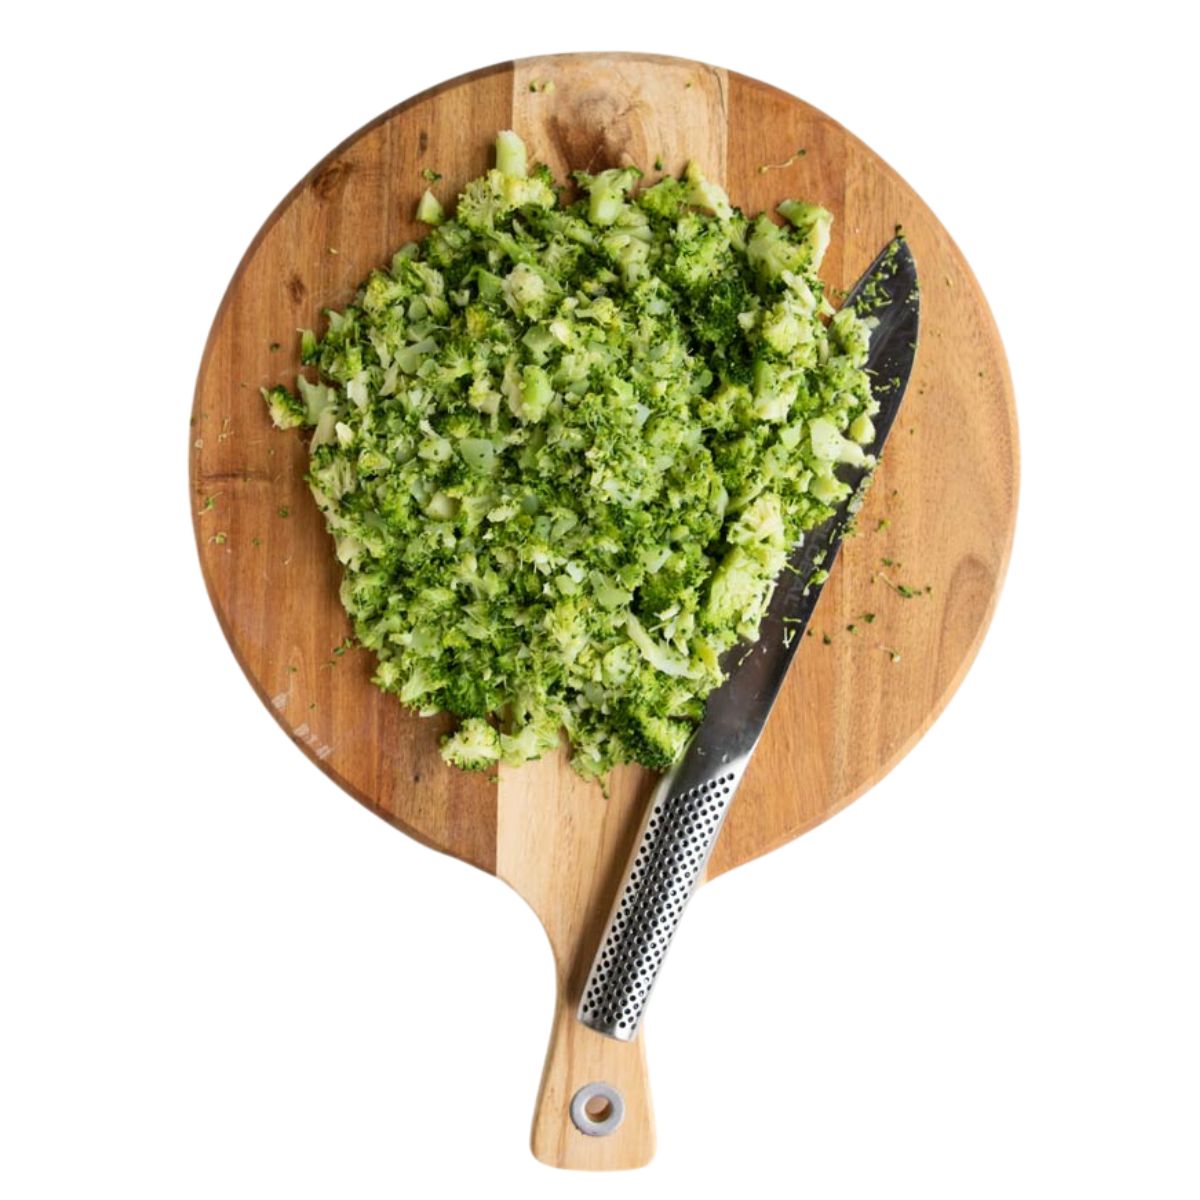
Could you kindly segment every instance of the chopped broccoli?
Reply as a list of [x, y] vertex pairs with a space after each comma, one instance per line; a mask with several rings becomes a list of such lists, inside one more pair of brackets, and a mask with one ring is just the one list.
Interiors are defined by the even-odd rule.
[[527, 175], [527, 157], [525, 144], [514, 131], [507, 130], [499, 132], [496, 142], [496, 169], [503, 175], [524, 179]]
[[443, 207], [430, 190], [426, 189], [422, 195], [416, 211], [416, 220], [432, 225], [440, 225], [443, 220]]
[[268, 408], [272, 421], [277, 428], [283, 429], [295, 427], [308, 423], [308, 409], [305, 403], [292, 394], [285, 386], [278, 385], [269, 389], [264, 387], [260, 389]]
[[643, 173], [635, 167], [605, 170], [594, 176], [581, 172], [575, 172], [576, 180], [587, 190], [589, 197], [586, 219], [594, 226], [611, 226], [627, 208], [626, 196]]
[[788, 199], [777, 205], [777, 211], [789, 221], [802, 235], [811, 252], [811, 265], [814, 272], [821, 264], [831, 238], [832, 214], [819, 205]]
[[442, 739], [440, 751], [444, 760], [453, 765], [470, 770], [487, 770], [499, 761], [501, 754], [501, 745], [499, 732], [482, 718], [470, 717], [463, 721], [456, 732]]
[[805, 240], [794, 237], [763, 214], [754, 222], [746, 249], [747, 259], [758, 272], [761, 280], [769, 282], [781, 279], [785, 273], [804, 274], [812, 267], [813, 250]]
[[688, 203], [689, 188], [679, 180], [671, 176], [667, 176], [649, 187], [639, 191], [634, 200], [639, 208], [659, 218], [668, 219], [677, 218], [684, 210]]
[[844, 437], [832, 420], [827, 417], [818, 417], [810, 420], [809, 429], [813, 454], [825, 464], [844, 463], [861, 466], [870, 457], [865, 455], [857, 441]]
[[667, 718], [648, 711], [643, 707], [630, 707], [618, 714], [615, 722], [617, 735], [635, 760], [655, 770], [665, 771], [678, 759], [693, 731], [693, 726], [687, 721]]
[[851, 490], [838, 476], [840, 464], [870, 465], [877, 405], [864, 368], [873, 318], [829, 307], [816, 271], [830, 234], [827, 210], [789, 200], [779, 206], [786, 228], [762, 215], [752, 224], [694, 164], [643, 189], [636, 166], [576, 174], [581, 197], [566, 204], [548, 169], [531, 161], [520, 137], [508, 130], [497, 137], [496, 166], [465, 186], [451, 215], [426, 191], [417, 213], [432, 228], [371, 274], [342, 311], [326, 310], [324, 332], [300, 332], [300, 361], [319, 375], [262, 391], [270, 417], [278, 427], [310, 426], [308, 482], [344, 570], [340, 593], [358, 643], [375, 655], [375, 684], [421, 713], [450, 712], [461, 724], [441, 745], [446, 762], [475, 771], [531, 760], [555, 748], [565, 729], [575, 770], [590, 779], [627, 760], [662, 771], [676, 761], [703, 714], [705, 696], [723, 680], [722, 655], [740, 641], [753, 641], [788, 551]]
[[711, 209], [718, 218], [725, 219], [734, 214], [728, 197], [723, 189], [705, 178], [695, 162], [691, 161], [686, 165], [685, 180], [688, 186], [688, 194], [689, 202], [700, 207]]

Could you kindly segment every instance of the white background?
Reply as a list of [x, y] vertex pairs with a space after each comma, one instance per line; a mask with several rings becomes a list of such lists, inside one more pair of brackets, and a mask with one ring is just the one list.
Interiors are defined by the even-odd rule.
[[[1194, 1197], [1200, 1192], [1197, 946], [1196, 623], [1196, 34], [1182, 4], [789, 5], [655, 11], [649, 4], [388, 5], [42, 6], [5, 19], [3, 309], [5, 344], [5, 785], [0, 830], [0, 1194], [22, 1197], [378, 1197], [479, 1194], [661, 1196], [663, 1190], [824, 1197]], [[1023, 478], [1015, 554], [994, 624], [973, 671], [933, 731], [883, 784], [824, 828], [700, 892], [680, 932], [646, 1024], [660, 1144], [654, 1164], [619, 1178], [558, 1173], [533, 1161], [526, 1143], [552, 1008], [552, 959], [536, 919], [507, 886], [396, 834], [342, 794], [294, 748], [244, 682], [211, 614], [192, 547], [185, 456], [192, 386], [212, 314], [245, 246], [281, 196], [333, 146], [379, 112], [440, 80], [507, 57], [586, 49], [641, 49], [709, 60], [789, 89], [840, 119], [904, 174], [959, 241], [989, 297], [1011, 360], [1022, 432]]]

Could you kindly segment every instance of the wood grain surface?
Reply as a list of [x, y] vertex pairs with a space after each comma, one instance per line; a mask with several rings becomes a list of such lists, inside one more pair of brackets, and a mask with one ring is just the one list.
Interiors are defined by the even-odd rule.
[[[212, 602], [241, 668], [292, 739], [345, 790], [407, 834], [498, 876], [525, 897], [548, 932], [558, 980], [556, 1015], [534, 1120], [531, 1148], [545, 1163], [584, 1168], [636, 1167], [655, 1152], [642, 1032], [631, 1046], [600, 1037], [574, 1021], [574, 1008], [653, 779], [635, 767], [616, 772], [608, 798], [571, 775], [563, 756], [502, 773], [499, 784], [445, 767], [436, 751], [445, 720], [418, 718], [372, 687], [370, 655], [341, 648], [351, 629], [338, 600], [339, 566], [303, 479], [308, 454], [301, 435], [274, 431], [259, 395], [259, 386], [294, 382], [299, 367], [296, 328], [320, 326], [322, 307], [344, 307], [365, 275], [422, 230], [412, 218], [428, 166], [444, 175], [435, 189], [445, 204], [490, 164], [496, 130], [513, 127], [556, 173], [636, 162], [653, 181], [655, 159], [675, 173], [692, 157], [750, 214], [790, 196], [821, 202], [835, 214], [834, 236], [821, 273], [833, 287], [848, 287], [900, 224], [918, 262], [922, 294], [922, 340], [904, 406], [852, 538], [847, 541], [708, 866], [708, 880], [804, 833], [876, 783], [928, 728], [966, 673], [990, 619], [1008, 560], [1016, 510], [1017, 438], [1011, 385], [999, 335], [969, 266], [937, 219], [895, 172], [838, 123], [783, 91], [731, 72], [684, 60], [614, 53], [521, 60], [465, 75], [405, 102], [352, 136], [305, 176], [268, 219], [239, 265], [215, 319], [201, 365], [188, 441], [196, 541]], [[608, 1137], [585, 1137], [566, 1112], [576, 1088], [601, 1078], [619, 1087], [628, 1107], [622, 1125]]]

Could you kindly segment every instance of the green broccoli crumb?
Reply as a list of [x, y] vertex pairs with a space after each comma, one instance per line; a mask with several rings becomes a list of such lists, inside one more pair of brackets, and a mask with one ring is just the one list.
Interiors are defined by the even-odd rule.
[[[880, 579], [893, 591], [904, 599], [912, 599], [931, 592], [932, 588], [928, 585], [923, 589], [900, 583], [896, 583], [881, 571], [875, 573], [875, 577]], [[887, 560], [881, 560], [887, 565], [893, 565]]]

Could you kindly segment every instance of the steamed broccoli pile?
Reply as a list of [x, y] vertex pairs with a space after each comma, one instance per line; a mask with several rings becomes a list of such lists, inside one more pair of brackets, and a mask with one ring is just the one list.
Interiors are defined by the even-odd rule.
[[565, 206], [546, 167], [527, 168], [524, 143], [507, 131], [498, 136], [496, 168], [466, 186], [450, 221], [429, 192], [419, 210], [433, 230], [369, 276], [344, 312], [328, 311], [325, 335], [302, 334], [302, 361], [318, 368], [320, 381], [263, 390], [276, 426], [313, 425], [309, 481], [346, 571], [340, 592], [359, 641], [377, 655], [376, 684], [424, 714], [447, 710], [462, 720], [441, 751], [453, 765], [479, 769], [536, 758], [555, 746], [565, 726], [577, 771], [591, 778], [626, 760], [663, 770], [676, 760], [703, 713], [705, 696], [723, 679], [719, 656], [739, 640], [752, 640], [790, 549], [850, 491], [835, 473], [839, 463], [868, 463], [876, 406], [864, 371], [871, 320], [830, 306], [817, 276], [833, 218], [821, 207], [788, 200], [778, 210], [789, 224], [748, 219], [695, 168], [640, 190], [636, 167], [575, 174], [583, 198]]

